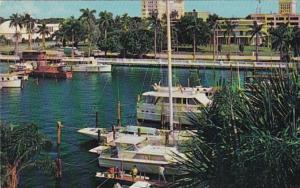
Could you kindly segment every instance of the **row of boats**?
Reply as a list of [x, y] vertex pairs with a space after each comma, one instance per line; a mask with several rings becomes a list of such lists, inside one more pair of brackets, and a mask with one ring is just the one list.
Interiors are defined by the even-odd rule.
[[51, 64], [46, 63], [46, 61], [25, 61], [27, 62], [13, 64], [9, 66], [9, 73], [0, 74], [0, 88], [18, 88], [22, 87], [22, 80], [28, 80], [28, 77], [31, 76], [35, 78], [43, 78], [66, 79], [72, 79], [72, 72], [97, 72], [102, 73], [107, 72], [111, 72], [111, 65], [101, 63], [92, 57], [82, 61], [79, 58], [75, 64], [67, 64], [66, 62]]

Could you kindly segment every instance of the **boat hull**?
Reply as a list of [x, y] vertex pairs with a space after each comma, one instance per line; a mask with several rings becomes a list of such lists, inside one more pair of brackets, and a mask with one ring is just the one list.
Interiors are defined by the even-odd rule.
[[[137, 111], [137, 117], [138, 121], [144, 121], [151, 122], [162, 123], [163, 118], [165, 118], [165, 123], [168, 123], [169, 121], [169, 116], [165, 116], [163, 117], [161, 113], [154, 113]], [[191, 113], [193, 112], [182, 112], [180, 113], [175, 113], [173, 119], [174, 117], [174, 121], [179, 123], [183, 125], [192, 125], [192, 124], [189, 119], [189, 116], [193, 115]]]
[[92, 66], [84, 65], [74, 65], [70, 67], [73, 72], [111, 72], [111, 65], [90, 65]]
[[152, 162], [148, 162], [140, 160], [129, 160], [117, 158], [111, 158], [101, 157], [101, 155], [98, 159], [100, 168], [101, 167], [109, 168], [112, 167], [118, 167], [121, 169], [129, 171], [133, 168], [134, 164], [138, 168], [139, 172], [151, 174], [158, 174], [159, 172], [159, 167], [160, 165], [164, 165], [165, 169], [165, 174], [168, 175], [173, 175], [177, 173], [176, 169], [171, 167], [169, 163], [165, 162], [157, 162], [159, 161]]
[[21, 86], [21, 80], [17, 79], [17, 80], [0, 81], [0, 88], [20, 88]]
[[32, 77], [37, 78], [48, 78], [63, 79], [71, 79], [72, 77], [72, 73], [70, 72], [58, 72], [60, 73], [45, 72], [33, 71], [31, 74]]

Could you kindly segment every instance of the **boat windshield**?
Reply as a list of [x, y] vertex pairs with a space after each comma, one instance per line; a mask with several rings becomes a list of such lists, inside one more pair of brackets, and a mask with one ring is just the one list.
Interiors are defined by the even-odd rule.
[[142, 100], [144, 103], [153, 104], [155, 103], [156, 98], [153, 96], [142, 96]]
[[202, 104], [195, 98], [189, 98], [188, 100], [188, 104], [191, 105], [197, 105]]

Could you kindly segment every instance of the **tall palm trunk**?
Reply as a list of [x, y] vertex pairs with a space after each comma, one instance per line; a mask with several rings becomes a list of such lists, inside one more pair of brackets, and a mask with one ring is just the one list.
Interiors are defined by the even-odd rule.
[[218, 35], [219, 35], [219, 31], [217, 28], [216, 33], [216, 44], [217, 50], [216, 48], [217, 54], [217, 60], [219, 57], [219, 52], [218, 48], [219, 44], [219, 40]]
[[106, 27], [104, 32], [106, 33], [104, 33], [105, 37], [104, 35], [105, 39], [105, 57], [107, 57], [107, 30]]
[[258, 34], [256, 32], [256, 62], [258, 62]]
[[29, 47], [28, 45], [30, 51], [31, 49], [32, 51], [32, 42], [31, 35], [31, 31], [29, 31], [28, 36], [28, 43]]
[[231, 37], [229, 33], [228, 38], [227, 44], [229, 49], [228, 54], [228, 60], [230, 60], [231, 50]]
[[215, 36], [216, 38], [215, 33], [216, 32], [214, 28], [213, 33], [213, 61], [215, 61], [215, 55], [216, 43], [216, 39]]
[[195, 62], [196, 58], [196, 35], [194, 30], [193, 35], [193, 59]]
[[42, 45], [44, 51], [45, 49], [45, 34], [43, 32], [42, 37], [42, 42], [43, 44]]
[[88, 38], [89, 44], [88, 53], [88, 57], [90, 57], [91, 51], [91, 44], [92, 43], [91, 39], [92, 41], [91, 37], [92, 39], [91, 32], [91, 26], [89, 22], [88, 24], [88, 29], [89, 33]]
[[157, 54], [157, 28], [155, 25], [154, 38], [154, 56], [156, 60]]
[[15, 44], [15, 55], [18, 55], [18, 45], [19, 39], [17, 27], [16, 25], [15, 36], [15, 41], [16, 39]]
[[29, 24], [28, 38], [29, 50], [32, 50], [32, 35], [31, 37], [32, 33], [32, 29], [31, 22], [29, 23], [30, 25]]

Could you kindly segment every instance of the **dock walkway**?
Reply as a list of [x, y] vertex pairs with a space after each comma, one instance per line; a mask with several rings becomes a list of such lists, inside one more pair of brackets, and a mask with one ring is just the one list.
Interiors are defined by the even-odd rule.
[[[256, 62], [234, 61], [220, 61], [216, 62], [199, 60], [198, 61], [186, 60], [172, 60], [172, 65], [173, 67], [182, 68], [196, 68], [219, 69], [241, 69], [239, 70], [245, 69], [249, 70], [256, 69], [266, 70], [268, 69], [293, 67], [297, 65], [296, 64], [290, 63], [289, 64], [281, 62]], [[154, 67], [167, 67], [168, 64], [166, 60], [160, 59], [139, 59], [105, 58], [99, 58], [98, 57], [97, 62], [119, 66], [123, 66]]]
[[[284, 69], [288, 67], [289, 68], [297, 67], [297, 63], [299, 64], [300, 62], [296, 60], [297, 62], [293, 63], [277, 62], [265, 62], [243, 61], [244, 60], [238, 61], [225, 61], [219, 60], [221, 61], [197, 60], [196, 61], [190, 60], [186, 60], [172, 59], [172, 66], [175, 68], [191, 68], [214, 69], [225, 69], [254, 70], [252, 69], [260, 70], [264, 70], [282, 68]], [[166, 59], [138, 59], [116, 58], [96, 58], [98, 63], [108, 64], [118, 66], [125, 66], [146, 67], [167, 67], [168, 64]], [[88, 57], [80, 57], [72, 58], [68, 57], [64, 57], [60, 60], [68, 64], [71, 63], [90, 63], [92, 59]], [[19, 62], [21, 57], [10, 55], [0, 55], [0, 62]]]

